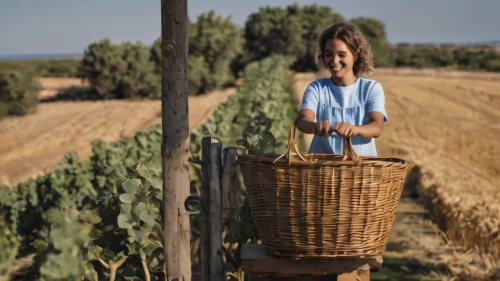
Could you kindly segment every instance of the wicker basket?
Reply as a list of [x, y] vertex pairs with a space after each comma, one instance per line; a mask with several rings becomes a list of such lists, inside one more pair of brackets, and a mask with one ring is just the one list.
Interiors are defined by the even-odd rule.
[[239, 155], [238, 160], [250, 201], [254, 221], [262, 242], [269, 254], [290, 258], [347, 258], [372, 256], [381, 254], [385, 249], [386, 243], [395, 215], [397, 204], [401, 195], [408, 165], [406, 161], [394, 158], [368, 157], [359, 157], [354, 150], [350, 139], [344, 139], [344, 155], [299, 153], [295, 140], [295, 125], [290, 128], [287, 151], [277, 159], [263, 156]]

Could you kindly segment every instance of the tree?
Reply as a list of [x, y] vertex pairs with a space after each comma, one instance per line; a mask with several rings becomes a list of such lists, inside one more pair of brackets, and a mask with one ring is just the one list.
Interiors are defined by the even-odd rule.
[[118, 45], [113, 44], [109, 39], [104, 39], [97, 42], [90, 44], [85, 51], [81, 66], [83, 77], [89, 80], [90, 84], [96, 89], [103, 99], [125, 98], [136, 97], [159, 98], [160, 94], [160, 87], [159, 78], [153, 74], [154, 65], [150, 60], [150, 56], [149, 49], [140, 43], [133, 44], [128, 42]]
[[[189, 56], [194, 58], [190, 62], [190, 66], [194, 73], [199, 73], [201, 76], [198, 81], [198, 85], [199, 93], [211, 90], [215, 88], [221, 87], [228, 83], [232, 84], [235, 77], [231, 69], [231, 65], [234, 59], [242, 53], [243, 47], [243, 42], [242, 31], [240, 27], [231, 21], [230, 17], [223, 18], [212, 10], [208, 12], [201, 14], [193, 25], [189, 35]], [[191, 81], [192, 85], [196, 82]]]
[[317, 41], [323, 30], [332, 25], [337, 23], [346, 22], [344, 17], [327, 6], [311, 5], [304, 5], [301, 10], [296, 3], [288, 8], [289, 11], [298, 10], [299, 20], [301, 24], [303, 45], [302, 43], [302, 49], [295, 63], [292, 67], [298, 71], [317, 71], [317, 56], [319, 53], [318, 45]]
[[260, 60], [266, 57], [274, 55], [294, 55], [300, 51], [301, 47], [301, 25], [296, 14], [292, 14], [287, 10], [280, 7], [272, 7], [268, 5], [260, 8], [258, 12], [250, 14], [245, 24], [245, 47], [249, 56], [249, 61]]
[[[200, 94], [233, 83], [238, 70], [233, 71], [232, 67], [236, 58], [242, 56], [243, 45], [243, 41], [242, 31], [240, 27], [231, 21], [230, 17], [223, 18], [212, 10], [200, 15], [195, 23], [188, 23], [188, 39], [189, 43], [188, 69], [189, 73], [188, 84], [190, 94]], [[159, 38], [153, 45], [151, 52], [151, 58], [157, 65], [155, 69], [159, 72], [159, 58], [161, 42]]]
[[387, 38], [385, 27], [385, 24], [377, 19], [365, 17], [358, 17], [350, 20], [350, 22], [358, 28], [363, 34], [366, 38], [368, 42], [371, 46], [376, 66], [383, 66], [388, 64], [389, 54], [389, 44]]
[[318, 53], [317, 40], [323, 30], [333, 24], [345, 21], [341, 15], [335, 12], [329, 6], [310, 5], [306, 5], [302, 7], [297, 4], [293, 4], [284, 8], [267, 6], [259, 9], [259, 11], [250, 15], [245, 25], [245, 35], [246, 43], [245, 47], [248, 54], [248, 62], [265, 58], [274, 55], [280, 55], [289, 57], [293, 69], [300, 71], [313, 71], [317, 70], [317, 60], [316, 58]]

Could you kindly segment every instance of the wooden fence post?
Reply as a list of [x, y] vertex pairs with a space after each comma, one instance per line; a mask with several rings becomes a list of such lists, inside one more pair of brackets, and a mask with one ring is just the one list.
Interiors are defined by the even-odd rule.
[[161, 24], [162, 42], [161, 46], [162, 54], [161, 64], [162, 118], [162, 145], [161, 150], [163, 163], [163, 220], [164, 250], [166, 277], [166, 281], [191, 281], [190, 230], [190, 223], [189, 216], [184, 206], [184, 201], [189, 195], [190, 189], [188, 156], [189, 158], [189, 127], [187, 57], [188, 52], [187, 29], [187, 0], [161, 0]]
[[222, 198], [223, 209], [230, 210], [231, 213], [239, 211], [239, 196], [240, 192], [239, 187], [238, 171], [237, 158], [237, 152], [235, 147], [228, 147], [223, 149], [223, 170], [221, 180], [221, 184], [222, 192], [223, 200]]
[[220, 178], [222, 170], [222, 144], [219, 139], [212, 137], [202, 137], [202, 178], [201, 203], [202, 207], [201, 216], [201, 256], [203, 281], [225, 281], [226, 277], [224, 267], [222, 241], [223, 226], [222, 199], [221, 183]]

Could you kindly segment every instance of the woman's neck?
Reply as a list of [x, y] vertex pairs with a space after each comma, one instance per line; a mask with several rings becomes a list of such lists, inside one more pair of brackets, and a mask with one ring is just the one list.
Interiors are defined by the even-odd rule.
[[355, 83], [358, 77], [352, 73], [351, 74], [347, 74], [342, 77], [338, 78], [333, 77], [332, 75], [331, 79], [332, 81], [336, 86], [343, 87], [351, 85]]

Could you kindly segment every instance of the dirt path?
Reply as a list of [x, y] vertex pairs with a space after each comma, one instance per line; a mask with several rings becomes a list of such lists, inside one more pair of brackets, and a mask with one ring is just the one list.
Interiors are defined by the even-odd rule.
[[[137, 131], [161, 122], [161, 101], [142, 101], [138, 102], [113, 100], [115, 101], [85, 102], [56, 102], [39, 104], [38, 113], [22, 117], [9, 117], [0, 121], [0, 134], [2, 138], [0, 146], [0, 184], [14, 185], [30, 177], [36, 176], [52, 170], [59, 164], [64, 154], [71, 151], [75, 151], [83, 158], [89, 157], [91, 153], [91, 141], [98, 139], [108, 142], [116, 140], [122, 135], [127, 136], [133, 135]], [[215, 91], [206, 95], [189, 98], [189, 107], [190, 129], [197, 128], [207, 120], [220, 103], [226, 101], [229, 95], [235, 92], [234, 88], [221, 91]]]

